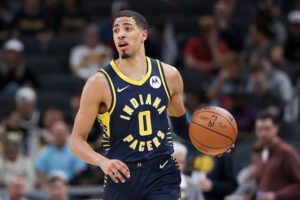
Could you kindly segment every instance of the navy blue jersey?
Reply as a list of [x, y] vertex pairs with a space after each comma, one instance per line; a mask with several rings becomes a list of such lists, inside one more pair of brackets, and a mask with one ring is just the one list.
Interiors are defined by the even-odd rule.
[[152, 59], [147, 57], [147, 72], [144, 78], [139, 81], [132, 80], [119, 71], [113, 60], [112, 62], [99, 71], [105, 75], [109, 83], [112, 96], [112, 103], [107, 113], [97, 115], [98, 119], [102, 128], [103, 135], [102, 140], [102, 147], [104, 150], [105, 156], [111, 159], [118, 159], [124, 162], [132, 162], [147, 159], [151, 159], [158, 156], [173, 153], [172, 139], [169, 125], [167, 117], [167, 108], [170, 96], [161, 64], [158, 60]]

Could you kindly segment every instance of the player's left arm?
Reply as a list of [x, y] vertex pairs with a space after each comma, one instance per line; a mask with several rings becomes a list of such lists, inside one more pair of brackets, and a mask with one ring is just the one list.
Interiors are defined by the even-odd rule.
[[169, 65], [163, 63], [162, 65], [166, 79], [167, 84], [170, 94], [170, 100], [168, 106], [168, 112], [169, 116], [179, 117], [185, 114], [185, 109], [182, 98], [183, 94], [183, 81], [180, 74], [176, 68]]
[[189, 130], [189, 123], [186, 117], [184, 104], [183, 101], [183, 81], [180, 74], [177, 69], [171, 66], [164, 63], [162, 63], [162, 65], [166, 79], [167, 84], [170, 94], [170, 100], [168, 106], [168, 114], [170, 118], [174, 132], [185, 140], [190, 141], [188, 130]]
[[[166, 79], [167, 84], [170, 94], [170, 100], [168, 105], [168, 109], [167, 109], [174, 132], [185, 140], [190, 141], [189, 134], [189, 123], [186, 116], [185, 109], [183, 101], [183, 88], [184, 90], [183, 82], [182, 78], [178, 70], [174, 67], [170, 65], [163, 63], [162, 64], [162, 65]], [[231, 149], [228, 149], [227, 152], [231, 152]], [[233, 148], [235, 144], [233, 144], [231, 148]], [[222, 154], [221, 154], [217, 156], [222, 156]]]

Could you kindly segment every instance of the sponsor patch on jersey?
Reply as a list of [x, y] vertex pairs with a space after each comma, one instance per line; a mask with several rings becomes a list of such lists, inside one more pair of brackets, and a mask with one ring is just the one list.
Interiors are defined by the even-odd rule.
[[161, 79], [157, 76], [152, 76], [150, 79], [150, 85], [154, 88], [156, 89], [160, 87], [161, 85]]

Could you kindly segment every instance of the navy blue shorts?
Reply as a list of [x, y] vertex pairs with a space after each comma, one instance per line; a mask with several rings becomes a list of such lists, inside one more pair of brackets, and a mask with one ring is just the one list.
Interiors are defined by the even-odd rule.
[[104, 191], [103, 196], [104, 200], [180, 200], [180, 187], [181, 179], [179, 167], [177, 161], [173, 157], [169, 156], [161, 156], [148, 161], [142, 162], [126, 163], [129, 168], [131, 177], [128, 180], [124, 175], [125, 183], [117, 183], [113, 182], [109, 176], [105, 176], [104, 185]]

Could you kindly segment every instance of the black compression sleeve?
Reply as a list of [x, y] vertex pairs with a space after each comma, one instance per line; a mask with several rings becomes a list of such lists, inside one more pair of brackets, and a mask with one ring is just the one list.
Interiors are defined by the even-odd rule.
[[190, 141], [189, 132], [189, 123], [187, 119], [186, 114], [183, 115], [179, 117], [171, 117], [170, 115], [170, 120], [172, 125], [173, 131], [179, 136], [187, 141], [191, 142]]

